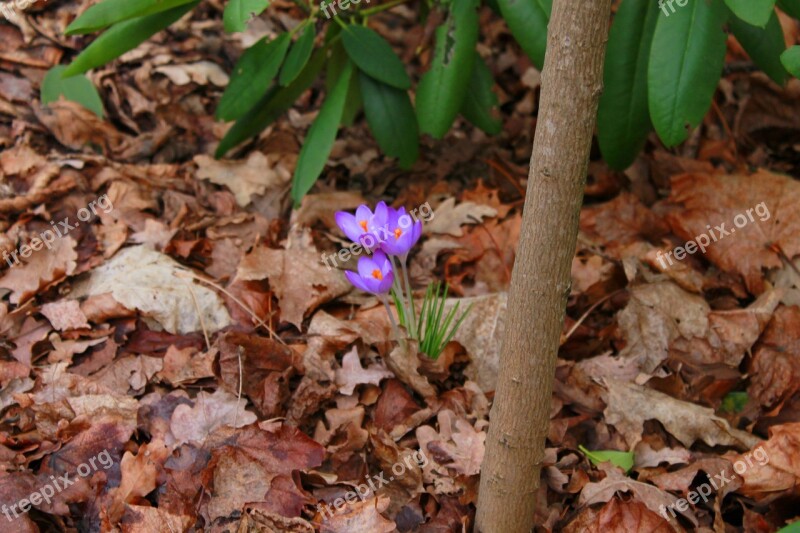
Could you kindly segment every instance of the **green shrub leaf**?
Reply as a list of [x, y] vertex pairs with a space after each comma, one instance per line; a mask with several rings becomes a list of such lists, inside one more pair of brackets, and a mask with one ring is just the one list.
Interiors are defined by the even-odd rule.
[[66, 35], [84, 34], [98, 31], [114, 24], [134, 18], [162, 12], [188, 3], [193, 0], [105, 0], [92, 6], [72, 22], [65, 31]]
[[800, 533], [800, 520], [789, 524], [780, 529], [775, 533]]
[[310, 128], [301, 149], [294, 174], [291, 195], [297, 205], [304, 195], [309, 191], [320, 175], [331, 152], [342, 117], [353, 71], [352, 64], [348, 63], [342, 72], [334, 88], [327, 96], [314, 122]]
[[372, 30], [364, 26], [350, 25], [341, 31], [342, 42], [349, 57], [358, 68], [377, 80], [394, 87], [405, 90], [410, 88], [411, 83], [404, 66], [389, 44], [382, 37]]
[[219, 103], [216, 114], [218, 119], [228, 121], [237, 119], [244, 115], [264, 95], [278, 71], [286, 54], [290, 41], [290, 36], [287, 32], [268, 43], [262, 39], [245, 51], [235, 66], [229, 83]]
[[228, 0], [223, 13], [224, 30], [229, 33], [240, 32], [245, 30], [248, 22], [251, 18], [260, 14], [269, 6], [269, 0]]
[[259, 133], [291, 107], [297, 98], [311, 86], [321, 71], [326, 58], [326, 50], [321, 49], [316, 51], [298, 76], [291, 84], [284, 88], [273, 87], [243, 116], [230, 128], [220, 143], [215, 153], [215, 158], [221, 158], [232, 148]]
[[727, 10], [721, 0], [691, 2], [668, 17], [660, 16], [657, 22], [648, 67], [648, 99], [651, 118], [660, 137], [666, 146], [674, 146], [684, 141], [689, 135], [689, 129], [698, 126], [710, 106], [723, 70], [727, 36], [722, 28], [726, 21]]
[[200, 0], [192, 0], [191, 2], [165, 11], [129, 20], [115, 24], [103, 33], [88, 46], [84, 51], [80, 53], [64, 71], [62, 76], [67, 77], [86, 72], [91, 69], [105, 64], [137, 46], [155, 34], [163, 30], [186, 14], [198, 4]]
[[289, 51], [280, 74], [279, 81], [280, 85], [285, 86], [291, 83], [297, 76], [306, 64], [311, 56], [316, 35], [313, 24], [309, 24], [300, 36], [291, 47]]
[[372, 78], [363, 72], [359, 72], [359, 81], [366, 117], [371, 130], [382, 150], [386, 155], [398, 158], [401, 166], [408, 169], [417, 159], [419, 152], [418, 125], [410, 99], [407, 92], [388, 85]]
[[780, 58], [783, 65], [790, 74], [796, 78], [800, 78], [800, 46], [792, 46], [783, 53]]
[[649, 115], [647, 95], [647, 69], [654, 32], [659, 13], [658, 5], [650, 0], [623, 0], [617, 12], [610, 30], [604, 73], [604, 90], [600, 100], [598, 112], [598, 139], [603, 156], [611, 167], [622, 171], [631, 164], [644, 145], [648, 134], [652, 127]]
[[45, 105], [58, 100], [61, 95], [66, 99], [80, 104], [101, 118], [105, 117], [101, 98], [92, 82], [83, 75], [61, 78], [66, 66], [56, 66], [49, 70], [42, 81], [40, 94], [41, 102]]
[[442, 138], [449, 129], [463, 105], [466, 95], [465, 87], [469, 84], [475, 59], [475, 47], [478, 36], [478, 19], [475, 0], [462, 0], [451, 4], [448, 18], [436, 31], [436, 45], [431, 67], [423, 76], [418, 86], [416, 99], [417, 115], [421, 131], [430, 134], [436, 138]]
[[492, 113], [498, 104], [498, 98], [492, 90], [494, 79], [491, 71], [483, 59], [476, 51], [474, 64], [471, 77], [467, 89], [467, 95], [461, 110], [462, 115], [471, 123], [491, 135], [495, 135], [502, 131], [502, 120]]
[[725, 0], [725, 2], [732, 12], [741, 20], [751, 25], [761, 27], [765, 27], [775, 6], [776, 0]]
[[794, 18], [800, 19], [800, 0], [778, 0], [777, 5], [782, 11]]
[[605, 450], [591, 451], [587, 449], [582, 445], [579, 445], [579, 450], [596, 466], [605, 462], [610, 462], [616, 466], [620, 467], [625, 473], [629, 472], [632, 468], [634, 464], [634, 452], [623, 452], [612, 450]]
[[526, 54], [539, 70], [543, 68], [547, 37], [547, 28], [552, 8], [552, 0], [497, 0], [501, 12], [512, 34]]
[[771, 17], [764, 28], [756, 27], [734, 17], [729, 21], [731, 31], [754, 62], [776, 83], [782, 84], [786, 81], [787, 73], [781, 62], [780, 57], [785, 48], [784, 34], [776, 12], [772, 11]]

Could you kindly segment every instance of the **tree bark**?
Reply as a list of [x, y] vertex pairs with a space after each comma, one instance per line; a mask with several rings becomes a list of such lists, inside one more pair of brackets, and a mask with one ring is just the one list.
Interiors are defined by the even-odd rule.
[[526, 533], [531, 530], [549, 420], [555, 366], [566, 306], [571, 284], [570, 271], [576, 245], [579, 217], [599, 98], [602, 88], [602, 77], [612, 0], [554, 0], [548, 31], [548, 45], [542, 77], [542, 89], [518, 251], [513, 271], [499, 372], [480, 483], [476, 528], [481, 533]]

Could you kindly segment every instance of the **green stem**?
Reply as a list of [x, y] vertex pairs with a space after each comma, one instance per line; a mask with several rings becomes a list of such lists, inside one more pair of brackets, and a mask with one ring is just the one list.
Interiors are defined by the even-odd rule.
[[367, 17], [372, 15], [383, 11], [388, 10], [398, 5], [408, 2], [410, 0], [391, 0], [391, 1], [381, 5], [359, 11], [358, 13], [363, 16]]
[[410, 320], [411, 328], [413, 332], [412, 337], [416, 338], [420, 337], [416, 323], [416, 311], [413, 299], [413, 290], [409, 279], [407, 265], [407, 259], [408, 255], [407, 253], [402, 256], [400, 261], [402, 269], [405, 285], [408, 292], [409, 305], [410, 309]]
[[403, 312], [405, 319], [408, 333], [412, 338], [416, 339], [416, 331], [414, 330], [410, 321], [411, 316], [407, 300], [406, 293], [403, 287], [400, 272], [395, 257], [389, 254], [390, 263], [391, 262], [394, 274], [394, 282], [395, 292], [399, 295], [399, 299], [403, 308]]
[[385, 295], [383, 295], [378, 297], [382, 302], [389, 317], [392, 327], [394, 333], [397, 339], [400, 340], [402, 339], [399, 329], [390, 307], [388, 303], [388, 300]]

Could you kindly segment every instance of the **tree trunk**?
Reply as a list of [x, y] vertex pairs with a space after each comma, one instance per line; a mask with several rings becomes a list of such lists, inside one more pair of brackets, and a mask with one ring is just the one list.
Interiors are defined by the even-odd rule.
[[548, 45], [542, 77], [542, 89], [518, 251], [512, 277], [499, 373], [480, 484], [476, 530], [482, 533], [526, 533], [531, 530], [549, 420], [555, 366], [570, 284], [571, 262], [575, 252], [580, 210], [599, 97], [602, 89], [602, 74], [612, 0], [554, 0], [548, 31]]

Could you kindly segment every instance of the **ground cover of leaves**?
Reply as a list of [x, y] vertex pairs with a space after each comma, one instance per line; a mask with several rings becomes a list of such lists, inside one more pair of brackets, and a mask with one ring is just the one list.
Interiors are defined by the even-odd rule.
[[[212, 1], [121, 60], [91, 73], [106, 106], [106, 121], [67, 101], [39, 107], [36, 93], [47, 68], [67, 61], [85, 38], [63, 38], [63, 28], [83, 6], [68, 2], [38, 3], [23, 28], [0, 24], [0, 251], [9, 253], [67, 219], [68, 233], [14, 265], [0, 261], [0, 497], [2, 512], [66, 475], [72, 482], [24, 514], [0, 516], [0, 531], [153, 531], [438, 532], [472, 528], [509, 282], [515, 254], [540, 79], [490, 10], [482, 11], [483, 54], [497, 78], [505, 131], [492, 139], [460, 122], [443, 142], [424, 141], [422, 160], [407, 172], [380, 155], [361, 118], [341, 135], [322, 180], [293, 212], [287, 195], [297, 152], [324, 92], [317, 86], [266, 132], [223, 162], [209, 157], [225, 130], [212, 113], [242, 46], [295, 22], [300, 16], [291, 2], [278, 0], [245, 33], [223, 37], [220, 4]], [[652, 138], [644, 154], [624, 173], [612, 172], [593, 153], [557, 372], [536, 523], [541, 531], [773, 531], [800, 517], [800, 260], [800, 184], [795, 179], [800, 161], [800, 83], [778, 87], [742, 63], [746, 59], [731, 41], [728, 67], [711, 114], [681, 150], [666, 151]], [[410, 208], [429, 202], [436, 211], [410, 264], [418, 288], [437, 278], [448, 281], [454, 296], [475, 304], [472, 313], [438, 362], [389, 343], [389, 325], [378, 302], [352, 290], [339, 269], [328, 269], [320, 259], [344, 243], [333, 213], [383, 199]], [[412, 12], [401, 6], [374, 21], [418, 75], [429, 59], [430, 34], [412, 25]], [[635, 452], [629, 473], [606, 462], [595, 466], [577, 447]], [[675, 504], [721, 474], [728, 481], [665, 520], [660, 507]], [[725, 223], [707, 249], [677, 260], [673, 249]], [[387, 478], [363, 501], [346, 496], [377, 476]], [[103, 196], [103, 208], [78, 225], [78, 212]], [[786, 25], [785, 32], [796, 43], [798, 28]]]

